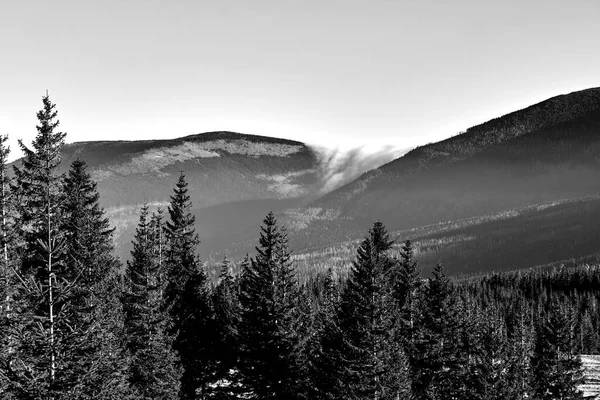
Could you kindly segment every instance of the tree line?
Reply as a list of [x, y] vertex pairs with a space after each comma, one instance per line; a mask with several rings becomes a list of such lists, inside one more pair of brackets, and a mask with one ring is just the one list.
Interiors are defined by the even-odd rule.
[[440, 262], [428, 277], [421, 276], [412, 243], [406, 240], [398, 257], [389, 254], [393, 242], [382, 223], [376, 221], [360, 244], [347, 279], [337, 279], [334, 269], [298, 282], [286, 232], [271, 212], [264, 218], [254, 256], [243, 259], [239, 273], [233, 273], [230, 262], [224, 259], [217, 282], [210, 281], [196, 250], [198, 242], [187, 184], [183, 172], [176, 183], [166, 212], [142, 206], [130, 258], [124, 269], [113, 253], [112, 230], [100, 204], [98, 190], [82, 160], [73, 161], [67, 174], [58, 174], [65, 134], [60, 131], [55, 106], [45, 95], [32, 149], [19, 142], [25, 158], [8, 178], [6, 136], [0, 142], [0, 203], [2, 210], [0, 309], [0, 392], [5, 399], [409, 399], [422, 400], [455, 399], [577, 399], [582, 373], [578, 354], [595, 354], [600, 346], [598, 307], [600, 280], [597, 267], [515, 272], [449, 280]]

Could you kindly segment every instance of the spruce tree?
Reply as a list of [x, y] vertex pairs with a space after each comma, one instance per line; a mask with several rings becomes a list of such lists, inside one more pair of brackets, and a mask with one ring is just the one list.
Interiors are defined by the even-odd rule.
[[165, 223], [165, 238], [167, 244], [165, 258], [167, 276], [166, 277], [165, 299], [166, 305], [174, 317], [178, 314], [177, 306], [181, 305], [180, 298], [185, 283], [197, 268], [196, 246], [200, 243], [194, 227], [195, 217], [191, 212], [192, 205], [188, 190], [188, 185], [185, 179], [185, 175], [181, 173], [173, 193], [170, 198], [170, 204], [168, 208], [169, 219]]
[[570, 331], [571, 322], [567, 314], [560, 306], [558, 301], [554, 300], [545, 314], [536, 327], [536, 335], [534, 353], [532, 359], [533, 388], [537, 399], [542, 400], [560, 399], [567, 400], [583, 398], [580, 392], [575, 388], [582, 382], [581, 359], [573, 351], [573, 345]]
[[[395, 334], [394, 341], [403, 348], [406, 355], [409, 361], [411, 371], [417, 370], [421, 367], [418, 366], [420, 355], [416, 347], [419, 333], [418, 320], [418, 296], [421, 283], [418, 267], [418, 261], [414, 259], [414, 250], [411, 240], [406, 240], [403, 245], [400, 254], [400, 259], [396, 260], [396, 264], [393, 269], [391, 278], [392, 290], [393, 306], [395, 318]], [[419, 376], [411, 382], [413, 395], [418, 399], [426, 398], [425, 390], [427, 385], [423, 386], [419, 381]]]
[[160, 278], [161, 274], [159, 259], [157, 255], [157, 227], [157, 217], [149, 217], [148, 205], [144, 205], [141, 209], [139, 221], [133, 241], [132, 259], [126, 265], [126, 288], [123, 298], [123, 304], [125, 312], [125, 328], [126, 344], [129, 355], [128, 378], [134, 396], [145, 399], [174, 399], [178, 398], [180, 372], [178, 368], [176, 355], [172, 348], [172, 340], [167, 331], [168, 320], [162, 306], [163, 300], [163, 285]]
[[242, 312], [241, 328], [241, 356], [240, 369], [245, 387], [249, 390], [248, 396], [258, 399], [293, 399], [299, 396], [297, 388], [297, 360], [294, 352], [297, 338], [292, 328], [295, 280], [287, 246], [287, 239], [281, 232], [271, 211], [263, 221], [257, 254], [243, 270], [240, 284]]
[[64, 301], [71, 309], [69, 324], [71, 332], [64, 340], [79, 344], [73, 351], [73, 359], [65, 365], [63, 374], [69, 374], [77, 384], [73, 388], [79, 398], [112, 398], [123, 395], [126, 387], [120, 342], [123, 327], [122, 312], [118, 298], [120, 293], [119, 274], [120, 264], [113, 255], [112, 232], [109, 222], [100, 206], [97, 186], [86, 170], [86, 163], [78, 159], [72, 163], [68, 175], [64, 178], [61, 229], [65, 236], [65, 240], [61, 278], [71, 283], [72, 287]]
[[455, 362], [456, 346], [456, 322], [455, 311], [451, 296], [452, 292], [449, 280], [445, 275], [442, 263], [437, 263], [432, 273], [432, 276], [423, 288], [423, 294], [419, 312], [417, 313], [413, 356], [412, 361], [412, 383], [413, 391], [416, 397], [425, 399], [432, 398], [443, 398], [447, 393], [447, 382], [457, 380], [456, 372], [457, 366]]
[[8, 140], [8, 135], [0, 136], [0, 205], [2, 216], [0, 223], [1, 234], [0, 235], [0, 241], [2, 256], [2, 282], [7, 287], [8, 278], [10, 269], [9, 262], [9, 246], [11, 242], [12, 232], [10, 220], [11, 220], [12, 209], [10, 200], [10, 179], [7, 173], [8, 157], [10, 153], [10, 148], [5, 144]]
[[73, 311], [68, 300], [73, 294], [76, 283], [71, 280], [72, 276], [62, 276], [69, 268], [65, 264], [64, 255], [65, 233], [61, 231], [62, 203], [64, 198], [61, 188], [62, 177], [57, 171], [61, 160], [60, 151], [64, 143], [65, 133], [57, 131], [59, 124], [55, 107], [47, 95], [43, 97], [43, 109], [37, 113], [39, 123], [32, 150], [28, 148], [19, 140], [19, 144], [24, 154], [21, 167], [14, 167], [15, 181], [13, 191], [18, 207], [19, 220], [16, 228], [20, 237], [18, 250], [19, 265], [14, 272], [18, 285], [13, 294], [14, 317], [10, 322], [15, 343], [8, 366], [8, 372], [11, 382], [10, 390], [21, 397], [54, 398], [70, 390], [76, 383], [66, 369], [70, 362], [69, 358], [76, 343], [65, 339], [71, 331], [69, 322]]
[[393, 316], [392, 290], [390, 277], [395, 263], [387, 254], [393, 243], [382, 223], [376, 222], [360, 245], [345, 289], [342, 296], [340, 324], [344, 337], [344, 381], [347, 385], [344, 398], [365, 399], [391, 399], [407, 396], [409, 385], [406, 358], [401, 347], [394, 339], [396, 326]]
[[181, 296], [180, 317], [179, 327], [174, 343], [183, 367], [181, 390], [182, 398], [189, 399], [194, 399], [198, 396], [203, 399], [209, 395], [210, 389], [209, 385], [214, 382], [216, 366], [214, 350], [215, 336], [207, 277], [202, 264], [198, 262], [196, 269], [186, 281]]
[[214, 325], [215, 329], [214, 336], [215, 342], [212, 347], [215, 363], [215, 368], [213, 381], [215, 382], [214, 397], [218, 398], [233, 397], [239, 389], [239, 374], [237, 369], [239, 354], [239, 337], [240, 309], [238, 295], [238, 286], [233, 277], [229, 261], [225, 258], [222, 263], [218, 283], [212, 295], [212, 301], [214, 313]]
[[519, 293], [517, 298], [512, 301], [510, 308], [510, 312], [506, 317], [509, 340], [509, 352], [514, 362], [510, 372], [513, 380], [512, 384], [516, 387], [517, 392], [521, 398], [532, 397], [531, 382], [531, 361], [534, 345], [535, 330], [531, 318], [531, 311], [525, 303], [525, 299], [522, 293]]
[[400, 313], [402, 327], [401, 332], [403, 334], [405, 342], [410, 346], [410, 342], [413, 340], [414, 334], [418, 290], [421, 284], [418, 268], [418, 261], [414, 259], [414, 250], [411, 240], [406, 240], [403, 245], [400, 255], [399, 265], [394, 268], [392, 279], [393, 289], [392, 293], [396, 304], [396, 308]]
[[[11, 335], [9, 327], [9, 322], [11, 307], [11, 288], [13, 287], [11, 268], [15, 268], [12, 262], [12, 256], [9, 256], [9, 246], [11, 246], [11, 236], [12, 231], [9, 219], [10, 206], [9, 185], [9, 179], [7, 175], [7, 171], [8, 157], [10, 150], [6, 144], [8, 138], [7, 134], [0, 137], [0, 206], [2, 210], [2, 218], [0, 228], [0, 242], [2, 254], [2, 259], [0, 263], [0, 365], [5, 365], [9, 362], [11, 343]], [[0, 393], [6, 393], [8, 386], [8, 381], [0, 368]]]
[[497, 311], [491, 310], [485, 310], [479, 320], [478, 334], [481, 341], [475, 353], [475, 360], [470, 367], [470, 378], [467, 385], [471, 398], [495, 400], [514, 400], [521, 399], [523, 395], [518, 381], [518, 377], [515, 373], [520, 361], [512, 353], [505, 323]]
[[164, 307], [170, 316], [169, 326], [173, 339], [173, 345], [178, 355], [182, 369], [180, 392], [180, 399], [195, 399], [198, 391], [204, 397], [214, 374], [214, 362], [211, 356], [211, 348], [214, 341], [214, 328], [207, 277], [202, 264], [196, 254], [196, 248], [199, 242], [194, 226], [195, 218], [191, 211], [192, 205], [185, 176], [181, 173], [168, 206], [169, 218], [165, 227], [166, 251], [165, 265], [166, 269], [166, 282]]
[[329, 268], [325, 277], [322, 296], [316, 308], [314, 320], [314, 329], [308, 338], [307, 350], [308, 365], [307, 369], [308, 383], [308, 389], [307, 394], [309, 399], [316, 399], [329, 400], [338, 399], [342, 395], [344, 386], [342, 349], [343, 337], [339, 325], [337, 314], [339, 303], [339, 294], [338, 289], [333, 279], [333, 270]]

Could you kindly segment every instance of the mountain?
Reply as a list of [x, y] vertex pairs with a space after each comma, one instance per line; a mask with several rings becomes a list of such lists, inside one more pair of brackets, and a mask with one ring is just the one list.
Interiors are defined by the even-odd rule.
[[210, 263], [218, 263], [225, 254], [235, 260], [254, 249], [262, 218], [272, 209], [281, 223], [286, 226], [302, 275], [331, 262], [343, 273], [354, 255], [355, 245], [375, 220], [382, 220], [398, 241], [410, 238], [415, 241], [422, 266], [426, 269], [442, 258], [450, 273], [460, 273], [521, 268], [578, 258], [595, 257], [600, 249], [594, 242], [600, 232], [593, 225], [600, 215], [600, 87], [555, 97], [473, 127], [449, 139], [419, 147], [398, 158], [391, 152], [366, 155], [357, 150], [345, 153], [321, 149], [295, 141], [229, 132], [211, 132], [169, 140], [79, 142], [67, 145], [63, 152], [63, 169], [78, 157], [86, 160], [93, 176], [98, 182], [102, 203], [116, 229], [116, 248], [121, 259], [127, 259], [141, 203], [165, 208], [180, 171], [186, 174], [196, 217], [196, 228], [201, 240], [199, 254]]
[[[277, 212], [304, 205], [326, 192], [354, 179], [365, 171], [391, 160], [398, 151], [364, 154], [360, 149], [344, 152], [309, 146], [296, 141], [230, 132], [210, 132], [167, 140], [119, 141], [92, 141], [67, 144], [62, 151], [63, 162], [61, 166], [63, 173], [77, 157], [87, 161], [89, 171], [97, 182], [102, 204], [116, 229], [115, 242], [119, 256], [124, 260], [128, 258], [131, 240], [138, 218], [140, 206], [146, 202], [154, 209], [167, 206], [171, 193], [181, 171], [185, 173], [197, 220], [196, 227], [201, 240], [200, 252], [205, 258], [217, 251], [218, 256], [233, 243], [245, 242], [256, 236], [263, 217], [271, 210]], [[238, 249], [241, 255], [253, 248], [253, 244], [248, 248]]]
[[306, 206], [286, 212], [286, 223], [293, 228], [293, 239], [300, 248], [318, 248], [328, 244], [341, 243], [361, 236], [374, 220], [381, 220], [392, 230], [405, 230], [431, 224], [464, 219], [547, 202], [596, 195], [600, 190], [600, 87], [555, 97], [474, 127], [454, 137], [414, 149], [403, 156], [365, 174]]
[[63, 151], [63, 165], [68, 166], [77, 156], [87, 161], [92, 177], [98, 182], [103, 204], [107, 208], [167, 200], [180, 172], [185, 171], [192, 192], [194, 204], [199, 207], [251, 199], [306, 197], [312, 195], [318, 190], [319, 178], [319, 161], [314, 151], [301, 142], [228, 132], [211, 132], [169, 140], [79, 142], [67, 145]]
[[253, 225], [249, 215], [266, 213], [271, 209], [278, 211], [288, 207], [302, 205], [319, 194], [322, 183], [321, 160], [317, 152], [300, 142], [231, 132], [211, 132], [168, 140], [120, 141], [93, 141], [68, 144], [64, 147], [62, 168], [66, 170], [74, 159], [81, 158], [87, 162], [89, 171], [98, 184], [102, 204], [116, 229], [115, 242], [118, 254], [123, 260], [127, 259], [131, 247], [130, 243], [138, 218], [140, 206], [146, 202], [154, 209], [161, 207], [165, 209], [180, 172], [184, 172], [189, 185], [189, 192], [198, 220], [198, 230], [203, 241], [202, 251], [206, 252], [213, 247], [220, 248], [248, 230], [248, 224]]

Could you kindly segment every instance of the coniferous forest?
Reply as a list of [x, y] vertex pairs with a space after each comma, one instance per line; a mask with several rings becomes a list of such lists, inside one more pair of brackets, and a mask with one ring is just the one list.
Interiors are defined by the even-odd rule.
[[147, 205], [141, 208], [130, 259], [124, 267], [113, 253], [112, 230], [100, 204], [98, 189], [81, 159], [72, 163], [67, 174], [58, 174], [65, 134], [60, 132], [56, 108], [47, 95], [38, 114], [37, 135], [30, 148], [19, 142], [25, 158], [8, 172], [6, 136], [0, 142], [0, 201], [2, 212], [0, 306], [0, 392], [3, 399], [400, 399], [430, 400], [447, 399], [581, 399], [576, 387], [582, 380], [580, 354], [598, 354], [600, 343], [600, 272], [597, 266], [531, 270], [448, 279], [441, 261], [430, 274], [422, 275], [410, 240], [405, 241], [399, 257], [389, 255], [392, 243], [383, 222], [376, 222], [365, 233], [347, 279], [339, 280], [333, 270], [298, 281], [286, 231], [271, 212], [264, 218], [255, 249], [245, 257], [237, 274], [225, 258], [217, 281], [211, 281], [197, 252], [198, 242], [187, 183], [183, 172], [175, 183], [167, 210], [151, 211]]

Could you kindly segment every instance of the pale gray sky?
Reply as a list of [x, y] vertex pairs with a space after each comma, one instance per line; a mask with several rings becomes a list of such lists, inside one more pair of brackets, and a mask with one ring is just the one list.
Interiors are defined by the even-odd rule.
[[18, 137], [29, 143], [35, 134], [36, 113], [46, 88], [55, 103], [69, 142], [85, 140], [170, 138], [212, 130], [227, 130], [289, 138], [328, 145], [376, 142], [408, 147], [448, 137], [467, 127], [555, 95], [600, 85], [600, 2], [593, 0], [547, 1], [515, 0], [392, 1], [382, 0], [251, 1], [61, 0], [50, 1], [0, 0], [0, 133], [9, 133], [13, 152]]

